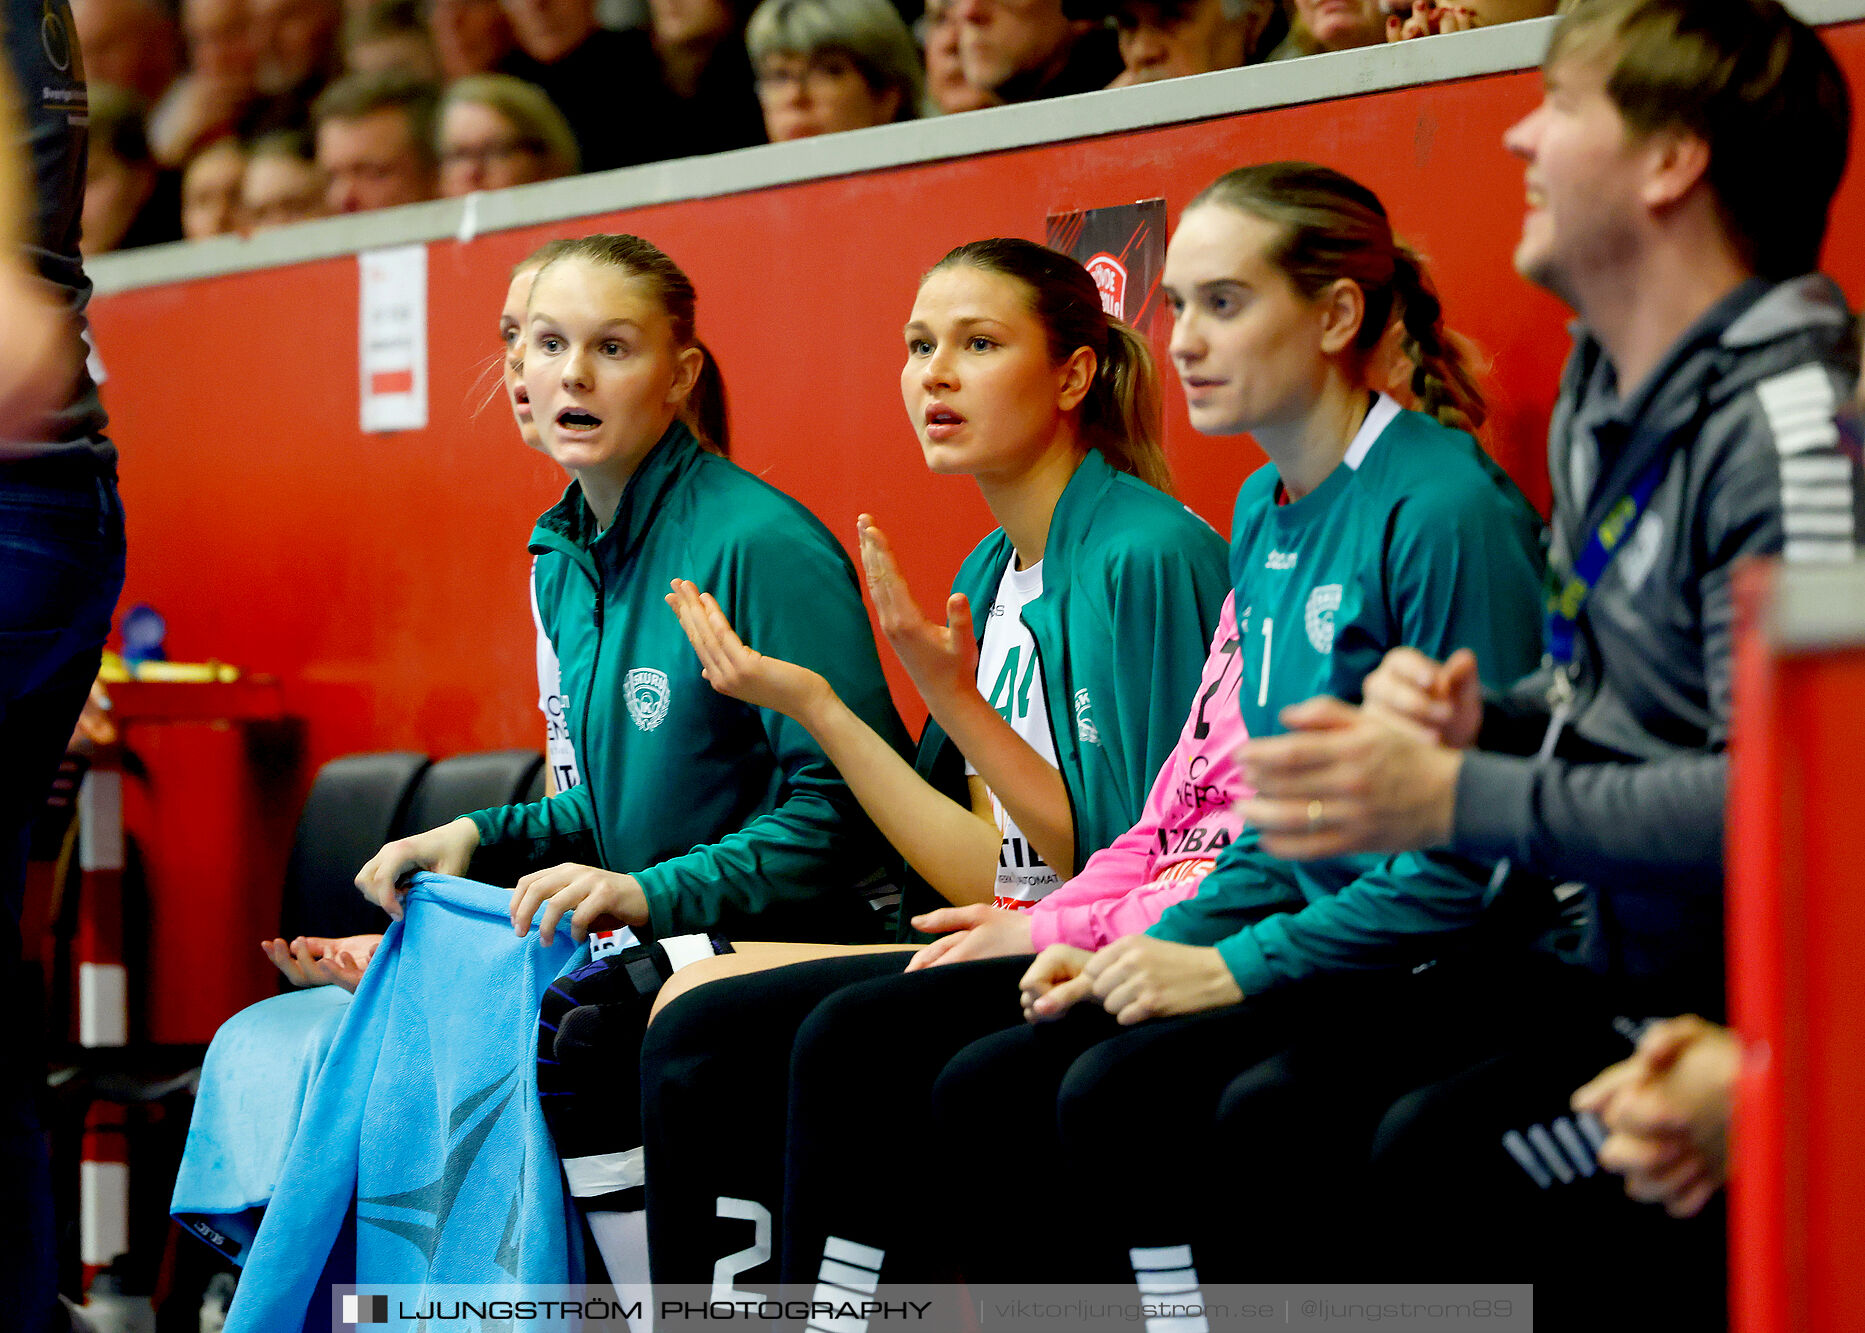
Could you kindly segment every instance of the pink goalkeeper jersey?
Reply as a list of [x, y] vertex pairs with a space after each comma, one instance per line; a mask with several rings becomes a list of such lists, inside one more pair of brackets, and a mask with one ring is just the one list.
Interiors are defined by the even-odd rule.
[[1107, 847], [1095, 853], [1076, 876], [1038, 901], [1031, 910], [1032, 941], [1038, 950], [1057, 942], [1095, 950], [1118, 938], [1150, 928], [1168, 907], [1192, 895], [1222, 848], [1234, 840], [1240, 827], [1235, 805], [1249, 794], [1233, 754], [1247, 738], [1237, 699], [1242, 669], [1233, 594], [1224, 601], [1193, 708], [1174, 750], [1155, 781], [1139, 821]]

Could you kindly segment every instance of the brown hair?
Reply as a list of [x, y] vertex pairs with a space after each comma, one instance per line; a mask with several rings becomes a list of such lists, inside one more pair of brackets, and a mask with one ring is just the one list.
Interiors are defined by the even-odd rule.
[[426, 168], [434, 168], [434, 125], [439, 95], [435, 85], [403, 71], [386, 70], [348, 74], [328, 85], [311, 105], [312, 126], [321, 127], [327, 120], [356, 120], [388, 108], [403, 112], [414, 152]]
[[1211, 203], [1238, 209], [1282, 229], [1282, 237], [1268, 257], [1306, 297], [1314, 298], [1331, 283], [1344, 278], [1355, 283], [1364, 295], [1365, 313], [1357, 338], [1358, 349], [1370, 354], [1396, 320], [1399, 326], [1399, 350], [1413, 366], [1409, 385], [1418, 409], [1453, 427], [1474, 431], [1488, 414], [1465, 344], [1443, 325], [1441, 303], [1418, 254], [1394, 236], [1385, 207], [1371, 190], [1333, 169], [1302, 162], [1275, 162], [1236, 169], [1218, 178], [1196, 196], [1186, 210]]
[[723, 378], [711, 353], [695, 335], [696, 294], [689, 278], [665, 253], [649, 241], [631, 234], [595, 234], [575, 239], [550, 242], [533, 256], [554, 250], [539, 272], [560, 261], [574, 259], [615, 268], [649, 283], [669, 317], [676, 345], [699, 348], [703, 359], [697, 380], [678, 415], [706, 450], [728, 457], [730, 450], [728, 414]]
[[1015, 279], [1029, 291], [1031, 309], [1046, 329], [1052, 362], [1059, 364], [1080, 347], [1088, 347], [1096, 357], [1095, 378], [1080, 408], [1083, 438], [1116, 468], [1162, 490], [1171, 490], [1171, 477], [1160, 440], [1160, 395], [1157, 371], [1149, 347], [1133, 330], [1105, 313], [1094, 279], [1073, 259], [1050, 248], [1020, 238], [994, 238], [963, 244], [944, 256], [928, 273], [962, 264]]
[[1736, 247], [1759, 275], [1779, 280], [1817, 268], [1832, 200], [1847, 164], [1852, 105], [1846, 79], [1817, 33], [1774, 0], [1582, 0], [1561, 18], [1553, 35], [1544, 68], [1566, 57], [1602, 56], [1610, 65], [1605, 90], [1630, 129], [1639, 134], [1677, 127], [1703, 140], [1711, 152], [1706, 176]]

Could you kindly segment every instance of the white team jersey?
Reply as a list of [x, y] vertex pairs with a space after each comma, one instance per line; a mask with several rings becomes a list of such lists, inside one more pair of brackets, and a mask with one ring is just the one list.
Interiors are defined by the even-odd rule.
[[580, 774], [573, 745], [567, 728], [567, 706], [561, 690], [559, 666], [552, 643], [543, 627], [536, 597], [534, 556], [531, 582], [529, 587], [530, 603], [536, 634], [536, 665], [539, 694], [538, 707], [546, 719], [547, 731], [546, 758], [557, 792], [566, 791], [580, 784]]
[[[1054, 768], [1057, 760], [1035, 642], [1021, 618], [1022, 608], [1042, 594], [1042, 562], [1020, 571], [1012, 559], [1001, 578], [980, 645], [977, 681], [980, 692], [1023, 739]], [[1026, 908], [1058, 886], [1061, 878], [1037, 853], [993, 792], [991, 806], [1002, 837], [995, 887], [995, 906], [1014, 909]], [[976, 776], [976, 769], [968, 762], [966, 774]]]

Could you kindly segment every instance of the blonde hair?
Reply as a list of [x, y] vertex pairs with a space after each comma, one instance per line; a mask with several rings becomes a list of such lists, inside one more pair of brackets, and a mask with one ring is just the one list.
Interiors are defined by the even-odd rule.
[[522, 145], [545, 157], [553, 177], [576, 174], [580, 168], [580, 149], [567, 119], [542, 89], [519, 78], [503, 74], [478, 74], [461, 77], [449, 84], [441, 98], [434, 124], [436, 155], [444, 154], [444, 145], [440, 143], [446, 109], [459, 102], [489, 106], [512, 126]]

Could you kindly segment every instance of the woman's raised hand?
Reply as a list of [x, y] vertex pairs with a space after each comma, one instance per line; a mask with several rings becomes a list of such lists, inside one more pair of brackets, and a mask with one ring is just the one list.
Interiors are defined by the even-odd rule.
[[864, 572], [882, 630], [924, 700], [936, 715], [942, 702], [976, 691], [977, 641], [968, 601], [961, 593], [948, 598], [945, 626], [928, 620], [911, 595], [884, 534], [867, 514], [858, 517], [858, 532]]
[[451, 875], [463, 875], [479, 842], [478, 829], [471, 819], [463, 816], [450, 823], [417, 835], [386, 844], [357, 874], [355, 882], [360, 891], [398, 921], [402, 916], [400, 882], [406, 874], [420, 869]]
[[701, 662], [703, 676], [717, 692], [752, 705], [767, 708], [799, 720], [814, 704], [832, 695], [829, 685], [819, 673], [781, 659], [762, 654], [742, 642], [711, 593], [703, 593], [689, 580], [674, 579], [666, 601], [679, 617], [680, 624]]

